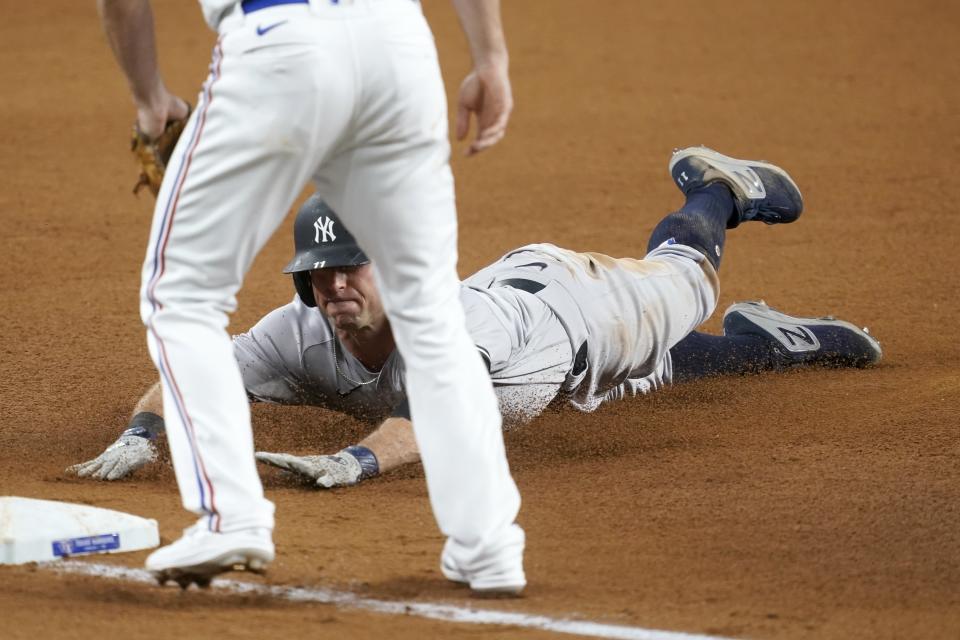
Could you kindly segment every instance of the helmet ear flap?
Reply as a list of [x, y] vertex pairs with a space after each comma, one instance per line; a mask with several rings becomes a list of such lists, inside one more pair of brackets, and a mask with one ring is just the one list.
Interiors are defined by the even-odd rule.
[[297, 294], [303, 303], [308, 307], [313, 308], [317, 306], [313, 291], [309, 271], [294, 272], [292, 276]]

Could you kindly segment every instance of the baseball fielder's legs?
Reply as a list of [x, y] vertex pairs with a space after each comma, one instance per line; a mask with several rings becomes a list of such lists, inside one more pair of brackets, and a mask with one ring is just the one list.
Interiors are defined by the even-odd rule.
[[[232, 557], [200, 558], [195, 549], [206, 544], [213, 553], [232, 533], [265, 530], [262, 554], [272, 560], [273, 504], [265, 499], [254, 461], [249, 407], [226, 327], [228, 314], [236, 305], [235, 295], [254, 257], [281, 221], [332, 139], [348, 119], [353, 87], [333, 63], [301, 43], [258, 49], [254, 28], [222, 38], [196, 111], [175, 152], [158, 199], [143, 272], [140, 309], [147, 328], [150, 351], [161, 374], [168, 439], [184, 507], [202, 516], [197, 530], [151, 556], [146, 563], [153, 570], [197, 565], [203, 561], [226, 563]], [[199, 527], [223, 536], [196, 536]], [[320, 121], [330, 133], [313, 135]]]
[[441, 530], [451, 539], [457, 566], [475, 589], [519, 590], [525, 583], [522, 567], [523, 531], [514, 523], [521, 501], [507, 464], [497, 403], [486, 367], [466, 331], [457, 275], [457, 228], [452, 175], [450, 171], [445, 94], [429, 30], [416, 3], [385, 3], [383, 12], [367, 25], [355, 25], [363, 47], [361, 70], [371, 95], [382, 95], [357, 116], [358, 128], [367, 134], [366, 145], [343, 154], [320, 169], [317, 189], [344, 219], [373, 263], [394, 336], [405, 363], [406, 385], [414, 428], [435, 515]]
[[[484, 363], [466, 330], [456, 270], [456, 226], [452, 179], [446, 164], [445, 144], [405, 155], [400, 165], [375, 160], [365, 154], [355, 154], [351, 180], [339, 210], [347, 212], [352, 230], [375, 266], [378, 283], [398, 348], [404, 359], [410, 410], [434, 512], [441, 530], [451, 539], [457, 564], [466, 568], [481, 562], [496, 564], [501, 553], [506, 566], [497, 568], [512, 584], [522, 586], [523, 533], [514, 523], [521, 501], [506, 460], [498, 405]], [[398, 171], [408, 172], [401, 189], [389, 193], [372, 187]], [[475, 589], [482, 587], [478, 576], [468, 580]]]

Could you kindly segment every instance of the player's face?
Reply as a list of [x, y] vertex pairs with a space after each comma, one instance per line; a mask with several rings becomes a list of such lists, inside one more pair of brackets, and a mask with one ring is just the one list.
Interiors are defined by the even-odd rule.
[[314, 270], [310, 272], [312, 287], [318, 306], [333, 322], [337, 328], [349, 331], [379, 328], [386, 317], [374, 279], [372, 266], [368, 264], [352, 267], [337, 267]]

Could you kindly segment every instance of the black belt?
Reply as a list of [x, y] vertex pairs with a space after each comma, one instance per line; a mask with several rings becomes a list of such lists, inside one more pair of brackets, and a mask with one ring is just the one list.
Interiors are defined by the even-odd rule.
[[308, 4], [308, 0], [243, 0], [241, 3], [242, 11], [247, 14], [270, 7], [279, 5], [296, 4]]
[[531, 280], [519, 278], [511, 278], [498, 281], [494, 284], [498, 286], [507, 286], [516, 289], [522, 290], [535, 295], [546, 287], [544, 284]]

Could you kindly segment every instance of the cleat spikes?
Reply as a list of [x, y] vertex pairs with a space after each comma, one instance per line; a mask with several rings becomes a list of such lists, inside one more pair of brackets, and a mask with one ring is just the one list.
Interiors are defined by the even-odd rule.
[[208, 566], [200, 566], [189, 569], [175, 569], [153, 573], [158, 583], [162, 587], [172, 580], [184, 591], [188, 589], [191, 584], [196, 584], [198, 588], [207, 589], [211, 586], [213, 578], [222, 573], [230, 571], [243, 571], [258, 575], [265, 575], [267, 563], [257, 558], [252, 558], [244, 562], [238, 562], [218, 567]]
[[199, 570], [195, 571], [187, 571], [174, 569], [155, 573], [154, 575], [158, 582], [159, 586], [164, 587], [168, 582], [172, 581], [178, 585], [182, 591], [187, 591], [192, 584], [196, 584], [198, 588], [205, 589], [209, 588], [212, 580], [216, 573], [203, 572]]

